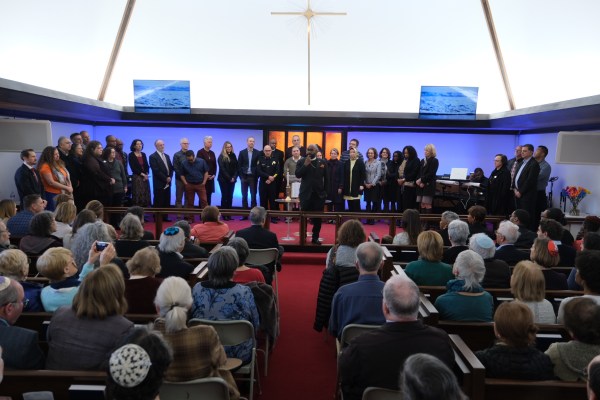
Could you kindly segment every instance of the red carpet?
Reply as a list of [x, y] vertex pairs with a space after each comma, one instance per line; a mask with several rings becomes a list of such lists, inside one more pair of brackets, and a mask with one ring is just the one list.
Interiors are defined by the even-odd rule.
[[330, 336], [325, 343], [324, 334], [312, 330], [315, 312], [318, 288], [325, 260], [325, 254], [312, 254], [290, 253], [284, 255], [282, 272], [278, 275], [280, 283], [280, 303], [281, 335], [270, 358], [268, 377], [263, 377], [261, 371], [261, 381], [263, 393], [257, 400], [307, 400], [331, 400], [335, 390], [336, 372], [335, 341]]

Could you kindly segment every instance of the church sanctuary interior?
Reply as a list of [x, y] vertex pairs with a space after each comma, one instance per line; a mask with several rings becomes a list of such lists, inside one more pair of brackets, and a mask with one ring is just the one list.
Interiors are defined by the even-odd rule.
[[[203, 137], [212, 136], [217, 157], [229, 140], [235, 154], [246, 148], [247, 137], [254, 137], [259, 151], [273, 138], [284, 153], [298, 134], [302, 145], [318, 144], [327, 160], [331, 149], [346, 151], [352, 138], [359, 141], [358, 149], [365, 157], [369, 148], [397, 151], [413, 145], [420, 161], [428, 144], [436, 145], [438, 163], [437, 180], [449, 180], [452, 169], [482, 170], [486, 178], [492, 173], [497, 153], [513, 159], [516, 145], [547, 146], [552, 178], [545, 189], [551, 207], [563, 209], [574, 237], [586, 216], [600, 215], [600, 51], [600, 0], [377, 0], [227, 0], [122, 0], [100, 1], [60, 0], [0, 0], [0, 176], [0, 199], [19, 200], [13, 172], [22, 165], [20, 152], [30, 147], [39, 155], [46, 146], [56, 146], [58, 138], [85, 130], [104, 146], [110, 134], [122, 140], [127, 154], [134, 139], [142, 140], [149, 157], [157, 139], [162, 139], [171, 158], [180, 148], [180, 139], [187, 138], [194, 153], [203, 147]], [[323, 221], [323, 246], [310, 246], [301, 236], [311, 231], [309, 218], [288, 219], [282, 205], [278, 225], [269, 225], [279, 238], [294, 236], [294, 241], [278, 243], [286, 248], [277, 282], [281, 333], [271, 355], [258, 354], [261, 391], [254, 387], [254, 399], [331, 399], [337, 392], [335, 337], [311, 329], [326, 253], [335, 243], [339, 226], [351, 215]], [[533, 385], [517, 389], [487, 378], [479, 367], [458, 378], [463, 390], [473, 399], [535, 398]], [[466, 219], [468, 207], [460, 205], [471, 192], [458, 188], [452, 199], [452, 189], [439, 183], [432, 210], [437, 220], [423, 220], [435, 226], [442, 211], [453, 210]], [[568, 215], [572, 206], [560, 193], [567, 185], [589, 189], [575, 216]], [[364, 230], [374, 241], [400, 228], [394, 215]], [[153, 84], [169, 91], [173, 82], [183, 83], [184, 105], [153, 91]], [[544, 390], [549, 399], [584, 393], [584, 383]], [[452, 338], [458, 361], [466, 347], [465, 369], [471, 365], [472, 343]], [[236, 182], [232, 206], [235, 218], [246, 215], [240, 184]], [[385, 249], [390, 277], [407, 265]], [[439, 323], [432, 297], [422, 297], [434, 314], [426, 314], [423, 321]], [[158, 232], [171, 224], [150, 219], [144, 229]], [[221, 205], [221, 188], [216, 184], [211, 205]], [[229, 223], [232, 231], [248, 227], [248, 220]], [[157, 108], [142, 103], [146, 95], [162, 105]], [[22, 377], [10, 372], [4, 379], [12, 385]], [[506, 216], [492, 216], [494, 229]], [[248, 386], [240, 384], [240, 394], [248, 398]], [[173, 206], [176, 186], [170, 185]]]

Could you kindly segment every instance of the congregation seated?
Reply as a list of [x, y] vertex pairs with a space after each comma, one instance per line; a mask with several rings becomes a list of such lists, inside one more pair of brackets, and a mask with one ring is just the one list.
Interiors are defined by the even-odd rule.
[[173, 226], [168, 228], [161, 234], [158, 246], [160, 260], [161, 270], [157, 276], [160, 278], [165, 278], [171, 276], [177, 276], [187, 280], [194, 268], [194, 266], [183, 260], [183, 256], [179, 253], [183, 250], [185, 243], [185, 237], [182, 229]]
[[531, 310], [533, 317], [535, 323], [546, 324], [552, 324], [556, 323], [556, 316], [553, 305], [545, 297], [545, 279], [541, 269], [538, 265], [530, 261], [521, 261], [514, 267], [510, 282], [511, 291], [515, 299], [523, 303]]
[[30, 222], [29, 234], [22, 237], [19, 243], [19, 246], [22, 251], [29, 255], [39, 255], [49, 248], [58, 247], [62, 247], [62, 240], [53, 235], [56, 230], [56, 224], [52, 212], [45, 211], [34, 215]]
[[426, 325], [418, 319], [419, 301], [419, 290], [413, 281], [402, 275], [391, 276], [385, 284], [383, 294], [383, 309], [385, 324], [355, 338], [341, 353], [338, 359], [338, 373], [344, 400], [360, 400], [365, 389], [370, 386], [399, 390], [399, 375], [405, 360], [413, 354], [424, 353], [435, 356], [451, 369], [454, 364], [454, 355], [448, 334], [440, 329]]
[[[71, 249], [76, 264], [79, 269], [81, 269], [88, 258], [87, 256], [90, 248], [94, 242], [100, 242], [109, 243], [114, 250], [114, 241], [111, 231], [114, 233], [114, 228], [111, 226], [99, 220], [95, 220], [94, 222], [86, 224], [79, 228], [76, 234], [71, 241]], [[113, 259], [109, 261], [119, 267], [125, 279], [129, 279], [129, 273], [124, 262], [119, 258], [115, 250]], [[96, 266], [99, 266], [99, 260], [96, 260]]]
[[600, 217], [593, 215], [589, 215], [585, 217], [585, 218], [581, 228], [577, 235], [576, 239], [574, 243], [574, 248], [578, 251], [582, 250], [583, 238], [589, 233], [596, 233], [600, 231]]
[[573, 267], [575, 261], [576, 251], [574, 247], [565, 244], [561, 242], [562, 232], [565, 230], [559, 222], [551, 219], [542, 218], [539, 225], [538, 232], [538, 237], [547, 238], [553, 241], [557, 246], [559, 257], [559, 261], [557, 265], [560, 266]]
[[536, 232], [531, 231], [528, 227], [530, 224], [530, 216], [528, 211], [523, 209], [517, 209], [513, 211], [510, 217], [510, 221], [517, 225], [519, 229], [519, 236], [516, 242], [514, 243], [516, 247], [521, 248], [529, 248], [532, 246], [533, 242], [537, 236]]
[[382, 325], [385, 321], [381, 306], [384, 284], [378, 276], [378, 271], [383, 264], [383, 251], [380, 245], [374, 242], [363, 242], [356, 248], [356, 267], [359, 272], [358, 281], [339, 288], [333, 298], [328, 328], [329, 332], [340, 340], [344, 326], [351, 324]]
[[406, 359], [400, 378], [401, 396], [401, 400], [418, 400], [433, 399], [456, 400], [468, 400], [468, 398], [463, 392], [458, 383], [456, 376], [452, 370], [438, 358], [429, 354], [421, 353], [412, 355]]
[[441, 262], [443, 255], [443, 241], [439, 233], [432, 231], [425, 231], [418, 235], [417, 247], [420, 259], [409, 263], [405, 269], [406, 274], [418, 285], [425, 286], [445, 286], [447, 282], [453, 279], [452, 267], [445, 263]]
[[231, 399], [239, 399], [239, 392], [230, 371], [224, 369], [227, 357], [216, 330], [211, 326], [198, 324], [187, 326], [187, 319], [188, 313], [192, 306], [193, 300], [189, 284], [184, 280], [178, 277], [169, 277], [164, 280], [158, 290], [155, 301], [159, 316], [154, 325], [154, 329], [161, 333], [172, 349], [173, 361], [166, 372], [165, 377], [168, 382], [183, 382], [206, 377], [222, 377], [227, 383]]
[[358, 220], [352, 219], [344, 222], [339, 229], [336, 244], [328, 251], [326, 259], [326, 268], [331, 269], [336, 265], [342, 267], [346, 267], [355, 268], [356, 252], [357, 246], [366, 241], [366, 235], [362, 223]]
[[[257, 332], [260, 326], [258, 312], [252, 292], [249, 287], [235, 283], [231, 280], [239, 262], [236, 251], [230, 247], [222, 247], [210, 256], [207, 264], [209, 280], [195, 284], [193, 291], [193, 303], [190, 314], [192, 318], [215, 320], [248, 320]], [[251, 340], [235, 346], [226, 346], [225, 350], [228, 357], [240, 358], [245, 364], [251, 360], [253, 341]]]
[[[596, 303], [600, 304], [600, 250], [589, 250], [585, 249], [578, 254], [575, 261], [576, 281], [583, 289], [583, 297], [593, 299]], [[578, 297], [569, 297], [562, 300], [558, 312], [558, 322], [563, 324], [565, 308], [568, 303]]]
[[11, 369], [41, 369], [44, 365], [44, 355], [38, 343], [39, 339], [38, 332], [20, 327], [14, 325], [23, 312], [23, 309], [27, 302], [22, 286], [17, 281], [4, 276], [0, 276], [0, 320], [0, 346], [2, 358], [0, 360], [0, 366], [5, 366]]
[[0, 253], [0, 275], [10, 278], [20, 283], [24, 290], [26, 302], [22, 311], [29, 312], [37, 312], [44, 311], [40, 296], [43, 286], [38, 283], [30, 282], [26, 281], [29, 271], [29, 261], [25, 253], [17, 249], [9, 249]]
[[42, 289], [40, 296], [45, 312], [55, 312], [59, 307], [71, 305], [83, 279], [93, 270], [96, 261], [99, 261], [100, 265], [104, 265], [109, 263], [115, 255], [114, 247], [110, 245], [102, 251], [98, 251], [94, 242], [88, 250], [88, 257], [80, 272], [79, 271], [75, 262], [71, 251], [64, 248], [52, 248], [43, 253], [38, 259], [36, 266], [41, 275], [49, 279], [50, 284]]
[[444, 211], [441, 216], [439, 223], [439, 228], [440, 228], [439, 232], [442, 237], [443, 241], [443, 245], [447, 247], [451, 246], [451, 244], [448, 235], [448, 227], [451, 222], [459, 219], [459, 215], [452, 211]]
[[417, 240], [418, 236], [422, 231], [423, 229], [420, 218], [420, 215], [418, 211], [414, 209], [405, 209], [402, 214], [401, 224], [403, 231], [395, 235], [393, 242], [394, 245], [416, 245]]
[[152, 400], [157, 399], [167, 371], [173, 359], [172, 352], [165, 340], [158, 334], [145, 327], [136, 327], [125, 340], [123, 345], [111, 353], [108, 364], [106, 386], [104, 395], [106, 400]]
[[172, 225], [183, 230], [185, 238], [185, 244], [183, 249], [181, 252], [184, 258], [207, 258], [209, 254], [206, 249], [194, 243], [191, 239], [191, 228], [189, 222], [186, 220], [179, 220]]
[[[144, 208], [140, 206], [132, 206], [127, 209], [127, 214], [131, 214], [135, 215], [139, 219], [143, 226], [144, 222]], [[145, 230], [144, 229], [144, 234], [142, 238], [142, 240], [155, 240], [155, 236], [154, 235], [151, 231]]]
[[105, 368], [111, 353], [131, 332], [134, 324], [123, 316], [127, 309], [127, 303], [125, 299], [125, 285], [123, 277], [118, 267], [113, 264], [108, 264], [91, 271], [83, 282], [73, 300], [73, 305], [60, 308], [55, 312], [49, 325], [47, 334], [49, 349], [46, 365], [46, 369], [71, 370], [100, 370]]
[[146, 240], [142, 240], [144, 230], [142, 225], [138, 218], [132, 214], [127, 214], [121, 221], [119, 226], [121, 231], [121, 234], [119, 238], [115, 243], [115, 248], [118, 256], [130, 258], [139, 250], [149, 246], [149, 244]]
[[494, 317], [494, 328], [498, 341], [495, 345], [488, 349], [477, 351], [476, 355], [485, 367], [486, 377], [495, 378], [532, 380], [548, 380], [554, 378], [553, 365], [548, 356], [535, 347], [536, 333], [538, 329], [534, 322], [533, 315], [529, 307], [518, 301], [500, 303]]
[[6, 226], [14, 238], [21, 238], [30, 233], [30, 222], [35, 214], [42, 212], [46, 208], [47, 202], [41, 198], [41, 196], [37, 194], [31, 194], [25, 196], [23, 200], [23, 210], [20, 211], [6, 222]]
[[147, 247], [137, 251], [133, 256], [126, 264], [130, 277], [125, 280], [125, 296], [128, 306], [127, 314], [155, 314], [154, 300], [158, 289], [162, 281], [155, 277], [161, 270], [160, 259], [157, 250], [153, 247]]
[[478, 233], [484, 233], [494, 239], [493, 233], [487, 227], [485, 220], [487, 213], [485, 207], [478, 205], [474, 205], [469, 208], [467, 217], [468, 221], [470, 235]]
[[[588, 232], [583, 237], [581, 250], [600, 250], [600, 233], [596, 233]], [[583, 290], [583, 288], [577, 283], [576, 278], [577, 268], [573, 268], [570, 273], [567, 279], [569, 290]], [[577, 260], [575, 264], [577, 264]]]
[[589, 363], [596, 355], [600, 354], [600, 306], [593, 299], [583, 297], [569, 301], [564, 308], [564, 325], [572, 337], [572, 341], [551, 344], [546, 353], [551, 359], [554, 366], [554, 374], [560, 379], [566, 381], [586, 380], [586, 368]]
[[546, 219], [551, 219], [559, 223], [562, 228], [563, 228], [558, 239], [552, 239], [555, 240], [559, 240], [563, 244], [567, 246], [573, 247], [575, 241], [573, 236], [570, 231], [566, 227], [567, 223], [564, 212], [559, 208], [552, 207], [554, 208], [549, 208], [541, 212], [541, 218]]
[[450, 248], [444, 250], [442, 260], [443, 263], [450, 264], [454, 263], [459, 253], [470, 248], [467, 245], [467, 241], [470, 235], [469, 226], [466, 222], [459, 220], [454, 220], [448, 226], [448, 236], [451, 244]]
[[531, 248], [530, 253], [531, 260], [541, 267], [545, 280], [545, 284], [546, 290], [568, 290], [567, 278], [564, 274], [551, 269], [557, 266], [560, 258], [558, 249], [555, 243], [551, 240], [547, 238], [537, 238]]
[[73, 202], [67, 201], [58, 204], [54, 212], [54, 216], [56, 224], [56, 231], [52, 234], [56, 237], [62, 240], [66, 234], [72, 232], [72, 225], [74, 222], [77, 215], [77, 210], [75, 205]]
[[519, 227], [515, 224], [509, 221], [501, 221], [496, 232], [496, 242], [498, 246], [495, 253], [495, 258], [505, 261], [509, 265], [516, 265], [519, 261], [528, 260], [529, 258], [529, 254], [516, 248], [515, 243], [519, 236]]
[[207, 206], [202, 210], [201, 217], [202, 223], [194, 225], [191, 230], [191, 236], [195, 236], [195, 243], [216, 243], [221, 242], [222, 238], [230, 231], [228, 225], [220, 220], [220, 213], [218, 208], [214, 206]]
[[71, 247], [71, 243], [77, 232], [81, 227], [89, 223], [95, 222], [97, 218], [94, 213], [90, 210], [86, 210], [84, 209], [78, 213], [73, 223], [71, 232], [66, 233], [63, 238], [63, 244], [65, 248], [70, 249]]
[[511, 272], [508, 264], [504, 261], [495, 258], [496, 249], [493, 240], [483, 233], [479, 233], [472, 236], [469, 241], [469, 249], [472, 250], [478, 254], [483, 258], [485, 267], [485, 274], [481, 286], [485, 288], [506, 288], [510, 287]]
[[459, 321], [470, 321], [485, 322], [492, 321], [494, 309], [494, 304], [492, 296], [484, 290], [480, 283], [483, 279], [485, 272], [485, 268], [483, 260], [480, 255], [471, 250], [465, 250], [459, 254], [453, 266], [453, 272], [456, 276], [456, 279], [449, 281], [446, 286], [447, 292], [437, 298], [434, 304], [440, 315], [440, 319]]
[[226, 246], [231, 247], [235, 250], [238, 256], [239, 264], [234, 273], [232, 281], [238, 283], [243, 284], [251, 282], [259, 282], [266, 283], [263, 273], [259, 267], [259, 266], [251, 268], [245, 265], [246, 260], [250, 252], [247, 242], [242, 238], [234, 237], [228, 242]]

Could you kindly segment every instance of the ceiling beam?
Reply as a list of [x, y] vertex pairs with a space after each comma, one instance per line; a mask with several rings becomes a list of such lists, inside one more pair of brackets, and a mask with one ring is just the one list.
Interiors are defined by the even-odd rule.
[[110, 82], [119, 52], [123, 42], [136, 0], [128, 0], [126, 5], [113, 47], [98, 96], [97, 100], [104, 101], [107, 89]]
[[496, 56], [498, 65], [500, 70], [510, 110], [516, 110], [514, 99], [503, 58], [502, 52], [499, 43], [494, 23], [490, 6], [488, 0], [481, 0], [482, 6], [486, 20], [486, 22], [490, 35]]

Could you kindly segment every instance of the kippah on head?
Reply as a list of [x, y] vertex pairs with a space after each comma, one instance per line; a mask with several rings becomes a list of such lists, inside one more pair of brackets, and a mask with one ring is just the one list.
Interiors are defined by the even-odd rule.
[[152, 364], [150, 357], [144, 349], [138, 345], [134, 344], [127, 344], [114, 351], [111, 355], [109, 363], [110, 365], [109, 369], [111, 377], [120, 386], [127, 388], [135, 387], [142, 383], [147, 376]]
[[11, 281], [10, 278], [4, 276], [0, 276], [0, 291], [2, 291], [9, 287], [11, 285]]
[[486, 235], [478, 235], [475, 239], [478, 246], [483, 249], [488, 249], [494, 247], [494, 243], [491, 238], [490, 238]]

